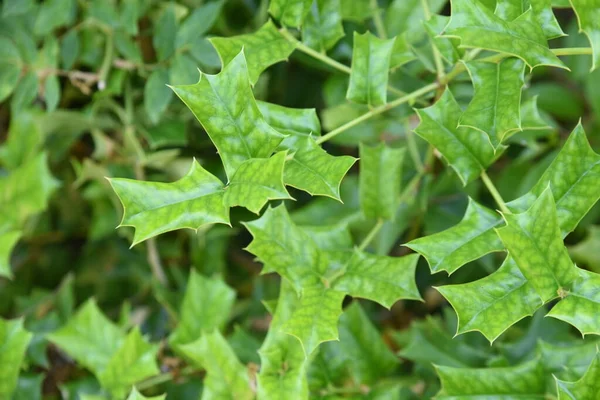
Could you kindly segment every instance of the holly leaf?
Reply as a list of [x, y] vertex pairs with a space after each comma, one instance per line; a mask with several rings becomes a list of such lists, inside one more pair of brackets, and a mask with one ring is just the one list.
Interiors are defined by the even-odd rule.
[[474, 95], [458, 124], [482, 131], [488, 135], [493, 146], [497, 148], [505, 138], [517, 131], [521, 130], [520, 106], [521, 102], [521, 90], [524, 84], [524, 76], [525, 64], [517, 58], [507, 58], [497, 63], [481, 62], [472, 62], [466, 63], [467, 68], [474, 86]]
[[279, 62], [286, 60], [295, 48], [295, 44], [286, 39], [276, 27], [270, 19], [260, 29], [253, 33], [227, 37], [215, 37], [208, 39], [215, 48], [220, 58], [223, 68], [229, 64], [243, 51], [246, 58], [248, 73], [252, 86], [256, 83], [261, 73], [270, 66]]
[[313, 0], [271, 0], [268, 12], [283, 25], [291, 27], [299, 27], [303, 24], [304, 20], [309, 12]]
[[10, 266], [10, 256], [13, 249], [16, 244], [21, 236], [21, 231], [8, 231], [10, 232], [0, 233], [0, 275], [8, 278], [12, 278], [12, 274]]
[[319, 249], [327, 251], [350, 250], [353, 246], [353, 239], [346, 223], [339, 223], [334, 225], [307, 226], [305, 225], [300, 227], [315, 243]]
[[514, 21], [505, 21], [476, 0], [451, 0], [452, 9], [450, 22], [445, 31], [444, 36], [460, 38], [462, 47], [486, 49], [515, 56], [521, 59], [531, 68], [543, 65], [567, 69], [563, 62], [556, 56], [552, 52], [548, 47], [545, 35], [535, 18], [533, 11], [529, 10]]
[[552, 10], [552, 0], [528, 0], [536, 21], [539, 23], [547, 39], [553, 39], [565, 35], [560, 26]]
[[193, 113], [207, 132], [216, 147], [223, 162], [228, 178], [231, 178], [239, 166], [245, 161], [252, 158], [265, 158], [270, 156], [284, 137], [267, 124], [259, 110], [253, 95], [248, 76], [248, 70], [244, 53], [240, 52], [218, 75], [201, 74], [200, 82], [194, 85], [185, 85], [171, 87], [174, 91]]
[[580, 30], [580, 32], [583, 32], [588, 38], [593, 51], [591, 72], [600, 66], [600, 6], [597, 0], [569, 0], [572, 7], [576, 14]]
[[33, 334], [24, 329], [22, 319], [14, 320], [6, 320], [0, 318], [0, 364], [2, 367], [0, 370], [0, 397], [10, 399], [12, 394], [17, 386], [20, 369], [25, 357], [25, 352]]
[[180, 345], [189, 343], [198, 339], [202, 333], [222, 329], [229, 318], [236, 296], [235, 291], [231, 288], [220, 278], [215, 277], [211, 278], [205, 277], [192, 270], [187, 285], [185, 294], [181, 306], [180, 318], [176, 327], [169, 338], [169, 344], [177, 349]]
[[600, 198], [600, 155], [594, 152], [590, 146], [582, 126], [578, 124], [573, 131], [557, 156], [531, 190], [523, 196], [506, 204], [514, 212], [521, 212], [529, 208], [549, 185], [556, 204], [558, 220], [563, 237], [575, 229], [579, 222]]
[[355, 32], [354, 35], [354, 40], [350, 81], [347, 93], [346, 98], [351, 101], [372, 106], [384, 105], [387, 101], [387, 92], [388, 76], [390, 65], [391, 54], [394, 46], [394, 39], [380, 39], [369, 32], [361, 35]]
[[228, 343], [218, 330], [203, 335], [199, 339], [191, 343], [180, 346], [181, 351], [196, 366], [205, 369], [207, 374], [203, 382], [202, 400], [220, 399], [240, 400], [250, 400], [254, 398], [254, 394], [250, 387], [249, 374], [245, 366], [240, 362]]
[[496, 213], [477, 203], [469, 196], [469, 202], [465, 213], [461, 221], [457, 225], [438, 233], [413, 240], [405, 245], [424, 256], [428, 263], [432, 272], [447, 271], [450, 275], [467, 263], [480, 258], [488, 253], [502, 251], [504, 247], [494, 229], [502, 223], [500, 216]]
[[547, 370], [558, 378], [563, 379], [576, 380], [584, 375], [590, 364], [595, 357], [598, 343], [587, 340], [585, 342], [579, 341], [561, 345], [549, 343], [544, 341], [538, 341], [538, 353], [541, 357], [541, 361]]
[[332, 48], [344, 35], [344, 31], [342, 23], [340, 0], [315, 0], [308, 14], [302, 27], [302, 39], [304, 44], [321, 52], [324, 52]]
[[127, 398], [127, 400], [164, 400], [166, 397], [166, 395], [156, 396], [150, 397], [146, 397], [139, 393], [135, 387], [134, 387]]
[[283, 177], [284, 165], [286, 161], [287, 153], [285, 150], [277, 153], [269, 158], [254, 158], [246, 161], [238, 167], [237, 171], [233, 175], [229, 183], [225, 189], [225, 194], [223, 200], [226, 207], [242, 206], [257, 214], [269, 200], [282, 199], [292, 199], [284, 186]]
[[310, 136], [320, 136], [321, 130], [320, 122], [315, 109], [304, 109], [290, 108], [275, 104], [262, 101], [257, 101], [258, 106], [260, 111], [267, 122], [271, 126], [281, 133], [289, 136], [284, 139], [284, 145], [294, 143], [297, 137]]
[[597, 397], [598, 393], [600, 393], [600, 354], [596, 349], [596, 354], [582, 378], [574, 382], [563, 381], [555, 378], [557, 385], [559, 400], [591, 400]]
[[459, 126], [459, 121], [462, 111], [448, 88], [439, 100], [433, 105], [429, 107], [415, 110], [419, 116], [420, 122], [414, 132], [438, 149], [450, 165], [454, 169], [464, 185], [476, 178], [492, 163], [496, 156], [493, 147], [485, 133], [468, 128]]
[[[451, 17], [434, 14], [430, 19], [425, 22], [424, 26], [430, 39], [439, 51], [441, 56], [449, 63], [452, 65], [456, 64], [461, 58], [463, 56], [464, 50], [459, 48], [460, 40], [453, 38], [448, 38], [440, 36], [444, 29], [448, 24]], [[394, 59], [395, 55], [392, 55], [392, 59]]]
[[176, 182], [168, 183], [139, 181], [121, 178], [114, 178], [109, 180], [124, 208], [123, 218], [120, 226], [131, 226], [135, 228], [135, 233], [132, 246], [154, 236], [173, 230], [185, 228], [197, 230], [201, 226], [206, 224], [217, 223], [229, 224], [229, 209], [223, 204], [224, 186], [220, 180], [204, 169], [195, 159], [188, 173]]
[[405, 34], [401, 34], [395, 37], [394, 44], [391, 54], [390, 63], [389, 68], [393, 70], [407, 63], [416, 59], [416, 58], [408, 41]]

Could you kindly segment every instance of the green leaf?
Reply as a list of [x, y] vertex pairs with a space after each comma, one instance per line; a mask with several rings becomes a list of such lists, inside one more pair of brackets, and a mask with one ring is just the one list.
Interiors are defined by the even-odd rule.
[[512, 21], [518, 18], [524, 11], [524, 0], [497, 0], [495, 9], [494, 14], [507, 21]]
[[188, 44], [193, 44], [212, 28], [221, 13], [224, 0], [219, 0], [203, 4], [192, 12], [178, 28], [176, 36], [176, 47], [180, 48]]
[[402, 165], [404, 161], [405, 149], [400, 147], [396, 149], [388, 147], [382, 142], [377, 147], [369, 147], [360, 142], [360, 175], [359, 188], [361, 208], [366, 217], [371, 218], [393, 219], [396, 213], [400, 191], [400, 186], [402, 175]]
[[51, 75], [46, 78], [44, 85], [44, 95], [46, 106], [47, 112], [53, 112], [57, 108], [60, 98], [61, 94], [61, 90], [59, 81], [56, 75]]
[[491, 252], [503, 251], [504, 247], [494, 228], [501, 224], [502, 220], [498, 214], [476, 203], [473, 199], [469, 197], [469, 203], [465, 213], [460, 223], [448, 229], [438, 233], [413, 240], [405, 245], [425, 257], [432, 272], [447, 271], [450, 275], [467, 263], [478, 259]]
[[478, 177], [495, 159], [494, 149], [485, 133], [465, 127], [458, 126], [462, 111], [450, 91], [447, 88], [441, 98], [432, 106], [422, 109], [416, 109], [420, 122], [414, 132], [430, 143], [441, 153], [456, 172], [464, 185]]
[[24, 109], [28, 108], [38, 95], [38, 80], [37, 75], [33, 70], [24, 75], [20, 80], [15, 90], [11, 100], [11, 110], [13, 113], [17, 113]]
[[515, 56], [521, 59], [531, 68], [543, 65], [567, 69], [563, 62], [549, 50], [544, 33], [535, 18], [533, 11], [529, 10], [514, 21], [505, 21], [496, 15], [489, 9], [476, 0], [451, 0], [452, 10], [450, 23], [446, 28], [444, 35], [452, 37], [458, 37], [461, 41], [461, 46], [469, 48], [478, 48], [490, 50]]
[[310, 10], [313, 0], [270, 0], [269, 13], [283, 25], [293, 27], [300, 27]]
[[158, 61], [162, 61], [167, 59], [172, 56], [175, 50], [177, 27], [175, 9], [174, 5], [169, 4], [164, 10], [162, 14], [155, 23], [155, 28], [154, 33], [152, 36], [153, 45], [158, 55]]
[[[387, 9], [384, 15], [384, 20], [387, 33], [391, 36], [399, 35], [406, 32], [411, 43], [421, 38], [424, 33], [424, 28], [423, 24], [426, 20], [424, 8], [420, 0], [394, 0]], [[427, 0], [428, 5], [431, 13], [436, 14], [445, 4], [447, 0]]]
[[436, 398], [440, 400], [469, 399], [477, 400], [492, 399], [544, 399], [546, 390], [545, 377], [546, 379], [544, 368], [538, 360], [534, 360], [514, 367], [488, 368], [457, 368], [440, 366], [436, 368], [442, 387]]
[[315, 0], [312, 4], [311, 10], [308, 14], [302, 29], [302, 40], [306, 45], [319, 51], [324, 52], [332, 48], [344, 35], [344, 31], [342, 23], [340, 0]]
[[276, 129], [279, 132], [289, 136], [284, 139], [284, 143], [290, 147], [294, 148], [296, 141], [298, 137], [311, 136], [320, 136], [321, 132], [320, 122], [315, 109], [304, 109], [290, 108], [275, 104], [262, 101], [257, 101], [258, 106], [261, 113], [269, 125]]
[[267, 124], [261, 114], [254, 98], [248, 77], [248, 70], [243, 52], [239, 53], [218, 75], [201, 74], [200, 82], [194, 85], [174, 86], [172, 89], [191, 110], [207, 132], [216, 147], [223, 162], [227, 175], [230, 179], [237, 169], [243, 162], [252, 158], [264, 158], [269, 157], [284, 137]]
[[390, 62], [390, 69], [393, 70], [407, 63], [416, 59], [416, 58], [406, 38], [406, 34], [402, 34], [395, 37], [394, 44], [391, 55]]
[[131, 226], [135, 228], [135, 233], [132, 246], [151, 237], [173, 230], [187, 228], [197, 230], [201, 225], [216, 223], [229, 224], [229, 210], [223, 203], [224, 187], [222, 182], [203, 168], [195, 159], [188, 173], [176, 182], [170, 183], [137, 181], [131, 179], [115, 178], [109, 180], [124, 208], [123, 218], [120, 226]]
[[261, 73], [270, 66], [279, 62], [286, 60], [295, 48], [295, 44], [287, 40], [275, 26], [273, 22], [270, 20], [257, 31], [251, 34], [247, 34], [229, 37], [215, 37], [210, 39], [210, 41], [218, 52], [221, 62], [224, 67], [231, 63], [242, 51], [246, 58], [248, 73], [252, 86], [256, 83]]
[[574, 230], [580, 221], [600, 198], [600, 155], [594, 152], [590, 146], [582, 126], [578, 124], [573, 131], [560, 152], [533, 188], [525, 195], [507, 204], [513, 212], [520, 212], [528, 209], [549, 185], [556, 203], [557, 213], [561, 231], [563, 236]]
[[600, 6], [597, 0], [569, 0], [576, 15], [581, 33], [582, 31], [588, 38], [593, 51], [592, 64], [592, 71], [599, 67], [600, 67]]
[[164, 68], [156, 68], [150, 75], [144, 87], [144, 107], [149, 120], [154, 124], [158, 123], [169, 104], [173, 96], [173, 93], [167, 86], [169, 79], [169, 72]]
[[40, 4], [40, 6], [35, 16], [35, 22], [33, 28], [33, 30], [36, 36], [43, 37], [51, 33], [55, 29], [61, 26], [71, 23], [75, 16], [75, 11], [76, 9], [74, 0], [47, 0]]
[[563, 379], [577, 379], [583, 376], [585, 372], [596, 355], [597, 342], [592, 342], [588, 341], [569, 342], [568, 344], [556, 345], [542, 341], [538, 341], [538, 351], [541, 356], [541, 360], [547, 371], [550, 372], [558, 378]]
[[529, 0], [530, 5], [536, 21], [538, 22], [547, 39], [552, 39], [565, 35], [560, 26], [552, 10], [552, 0]]
[[371, 18], [374, 11], [371, 5], [369, 0], [340, 0], [341, 13], [344, 20], [350, 20], [358, 22], [362, 22], [366, 19]]
[[241, 164], [231, 178], [230, 182], [225, 188], [225, 194], [223, 200], [226, 207], [242, 206], [257, 214], [269, 200], [282, 199], [292, 199], [284, 186], [283, 177], [284, 166], [287, 155], [287, 151], [282, 151], [277, 153], [269, 158], [256, 158], [250, 159]]
[[589, 367], [581, 379], [575, 382], [568, 382], [556, 379], [559, 400], [592, 400], [596, 398], [600, 392], [600, 354], [596, 349], [596, 354]]
[[17, 242], [21, 236], [21, 231], [10, 231], [8, 232], [0, 233], [0, 275], [8, 278], [12, 278], [12, 274], [10, 266], [10, 256], [13, 249]]
[[203, 400], [221, 399], [242, 400], [249, 400], [255, 397], [250, 387], [249, 374], [244, 365], [240, 362], [228, 343], [218, 331], [204, 334], [197, 340], [191, 343], [180, 346], [181, 351], [191, 360], [194, 365], [204, 368], [207, 372], [207, 376], [204, 380], [204, 384], [202, 396]]
[[354, 35], [354, 43], [349, 87], [346, 95], [347, 99], [355, 102], [372, 106], [376, 106], [385, 104], [387, 100], [387, 91], [388, 77], [391, 55], [394, 44], [394, 39], [385, 40], [380, 39], [368, 32], [361, 35], [355, 32]]
[[531, 316], [543, 304], [531, 282], [527, 280], [521, 272], [512, 258], [508, 257], [497, 271], [486, 277], [470, 283], [443, 286], [436, 288], [449, 302], [457, 313], [458, 319], [457, 334], [472, 331], [480, 331], [491, 343], [510, 326], [527, 316]]
[[[456, 64], [460, 60], [464, 53], [464, 49], [459, 48], [460, 40], [451, 38], [446, 38], [439, 35], [444, 31], [444, 29], [448, 24], [451, 17], [434, 14], [429, 20], [425, 22], [425, 28], [430, 39], [439, 51], [441, 56], [449, 63], [452, 65]], [[401, 38], [398, 36], [397, 41]], [[394, 58], [395, 54], [391, 56]]]
[[203, 332], [209, 332], [222, 329], [229, 318], [231, 310], [235, 301], [236, 293], [220, 278], [208, 278], [201, 275], [192, 270], [188, 282], [184, 298], [181, 307], [180, 318], [176, 327], [169, 337], [169, 344], [177, 348], [181, 345], [197, 340]]
[[156, 396], [150, 397], [146, 397], [139, 393], [135, 387], [134, 387], [127, 398], [127, 400], [164, 400], [166, 397], [166, 395]]
[[4, 101], [11, 94], [18, 84], [23, 66], [23, 62], [17, 48], [10, 40], [4, 37], [0, 37], [0, 102]]
[[573, 246], [569, 246], [568, 250], [571, 257], [576, 263], [582, 263], [595, 272], [600, 272], [600, 252], [595, 251], [600, 247], [600, 226], [594, 226], [589, 227], [588, 233], [585, 239]]
[[329, 251], [350, 250], [353, 246], [353, 239], [346, 223], [342, 222], [334, 225], [308, 226], [302, 226], [301, 229], [312, 238], [319, 249]]
[[171, 84], [185, 85], [190, 84], [195, 84], [198, 80], [197, 62], [189, 55], [187, 54], [178, 54], [173, 57], [169, 71], [169, 80]]
[[521, 101], [521, 90], [524, 84], [524, 76], [525, 64], [517, 58], [508, 58], [497, 63], [479, 62], [472, 62], [466, 63], [467, 68], [474, 86], [475, 93], [473, 98], [459, 121], [460, 125], [483, 131], [488, 135], [493, 146], [497, 148], [505, 138], [521, 129], [520, 105]]
[[4, 145], [0, 147], [0, 159], [4, 167], [10, 170], [17, 168], [38, 156], [44, 141], [44, 136], [39, 121], [34, 113], [30, 112], [22, 112], [14, 114], [9, 127], [8, 137]]
[[0, 318], [0, 364], [2, 367], [0, 370], [0, 397], [10, 399], [12, 394], [17, 386], [18, 379], [21, 366], [25, 357], [25, 352], [33, 334], [26, 331], [23, 327], [23, 319], [13, 320], [5, 320]]
[[3, 4], [2, 11], [2, 17], [5, 18], [10, 16], [14, 16], [23, 14], [27, 12], [36, 5], [34, 0], [5, 0]]

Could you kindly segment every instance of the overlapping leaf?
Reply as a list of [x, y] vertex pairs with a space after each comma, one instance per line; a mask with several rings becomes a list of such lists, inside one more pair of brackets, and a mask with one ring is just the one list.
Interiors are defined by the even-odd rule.
[[10, 267], [10, 256], [13, 249], [19, 239], [21, 235], [21, 231], [8, 231], [10, 232], [0, 233], [0, 276], [8, 277], [12, 277], [12, 273]]
[[301, 26], [303, 22], [310, 10], [311, 5], [313, 1], [311, 0], [271, 0], [269, 7], [269, 13], [276, 19], [280, 21], [284, 26], [297, 27]]
[[269, 125], [273, 127], [279, 132], [289, 136], [282, 142], [291, 146], [299, 136], [319, 136], [321, 132], [320, 122], [315, 109], [301, 109], [286, 107], [279, 105], [262, 101], [257, 101], [259, 109]]
[[135, 387], [133, 389], [127, 398], [127, 400], [164, 400], [166, 397], [166, 395], [156, 396], [150, 397], [146, 397], [139, 393]]
[[304, 43], [308, 46], [322, 52], [326, 51], [333, 47], [344, 34], [342, 23], [340, 0], [315, 0], [312, 4], [311, 8], [302, 27], [302, 38]]
[[569, 0], [572, 7], [576, 14], [580, 29], [588, 37], [593, 51], [592, 64], [592, 71], [600, 66], [600, 2], [597, 0]]
[[0, 368], [0, 397], [10, 399], [13, 392], [17, 386], [18, 379], [21, 366], [25, 357], [25, 352], [30, 341], [33, 335], [23, 328], [23, 320], [8, 320], [0, 319], [0, 364], [3, 368]]
[[527, 1], [519, 0], [497, 0], [496, 5], [495, 14], [507, 21], [513, 21], [523, 14], [530, 6], [535, 19], [542, 29], [547, 39], [559, 37], [564, 35], [560, 25], [553, 14], [551, 0], [531, 0]]
[[556, 379], [559, 400], [591, 400], [596, 398], [600, 392], [600, 354], [596, 349], [596, 354], [587, 370], [581, 379], [575, 382], [569, 382]]

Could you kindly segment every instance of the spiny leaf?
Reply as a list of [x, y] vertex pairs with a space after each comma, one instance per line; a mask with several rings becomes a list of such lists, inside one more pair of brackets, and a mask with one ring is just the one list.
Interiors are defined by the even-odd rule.
[[588, 369], [581, 379], [575, 382], [567, 382], [555, 378], [556, 380], [558, 391], [558, 400], [595, 400], [600, 392], [600, 354], [596, 349], [596, 354]]
[[540, 25], [547, 39], [552, 39], [565, 35], [560, 26], [552, 10], [552, 0], [529, 0], [529, 2], [536, 20]]
[[10, 232], [0, 233], [0, 275], [8, 278], [12, 278], [12, 274], [10, 266], [10, 256], [13, 249], [17, 242], [21, 236], [21, 231], [8, 231]]
[[594, 152], [590, 146], [582, 126], [578, 123], [558, 155], [536, 184], [527, 194], [507, 204], [510, 209], [515, 212], [521, 212], [529, 208], [549, 185], [556, 204], [558, 220], [563, 237], [575, 229], [579, 222], [600, 198], [600, 155]]
[[18, 379], [21, 366], [25, 357], [25, 352], [33, 334], [26, 331], [23, 327], [23, 319], [13, 320], [5, 320], [0, 318], [0, 364], [3, 368], [0, 368], [0, 397], [10, 399], [13, 392], [17, 386]]
[[518, 214], [503, 214], [507, 224], [505, 227], [497, 229], [498, 234], [516, 264], [526, 278], [531, 284], [543, 302], [547, 301], [558, 296], [561, 290], [567, 290], [572, 282], [578, 277], [578, 270], [570, 259], [562, 240], [556, 212], [556, 208], [551, 191], [548, 187], [526, 212]]
[[600, 2], [597, 0], [569, 0], [572, 7], [576, 14], [581, 32], [585, 33], [589, 40], [593, 50], [592, 65], [592, 71], [599, 67], [600, 67]]
[[412, 51], [411, 47], [406, 37], [406, 34], [401, 34], [396, 36], [394, 41], [394, 45], [392, 49], [389, 68], [393, 70], [407, 63], [416, 59], [416, 57]]
[[257, 82], [260, 75], [266, 68], [281, 61], [285, 61], [295, 49], [295, 45], [286, 39], [276, 27], [270, 19], [260, 29], [253, 33], [229, 37], [214, 37], [209, 39], [217, 51], [221, 60], [223, 67], [227, 66], [231, 62], [243, 51], [246, 58], [247, 65], [250, 81], [253, 85]]
[[268, 124], [274, 128], [279, 132], [289, 136], [285, 138], [283, 144], [289, 144], [294, 143], [298, 136], [320, 136], [321, 130], [320, 122], [315, 109], [304, 109], [290, 108], [275, 104], [262, 101], [257, 101], [259, 109]]
[[519, 17], [524, 11], [524, 7], [523, 0], [497, 0], [494, 12], [494, 14], [507, 21], [512, 21]]
[[324, 52], [332, 48], [344, 34], [342, 23], [340, 0], [315, 0], [310, 10], [302, 27], [302, 37], [303, 41], [306, 45], [319, 51]]
[[488, 135], [493, 146], [498, 147], [507, 136], [516, 131], [521, 130], [521, 118], [520, 114], [521, 92], [524, 82], [524, 76], [525, 64], [517, 58], [508, 58], [497, 63], [479, 62], [470, 62], [466, 64], [474, 86], [475, 91], [474, 96], [469, 105], [460, 119], [459, 124], [483, 131]]
[[269, 13], [276, 19], [280, 21], [282, 25], [293, 27], [299, 27], [302, 25], [305, 18], [309, 12], [313, 0], [271, 0], [269, 7]]
[[590, 364], [595, 357], [598, 343], [589, 340], [584, 342], [571, 342], [567, 344], [554, 344], [543, 341], [538, 341], [537, 348], [541, 357], [541, 361], [546, 369], [558, 378], [568, 380], [576, 380], [584, 375]]
[[467, 128], [458, 126], [462, 111], [450, 91], [447, 88], [441, 98], [432, 106], [422, 109], [416, 109], [420, 119], [420, 123], [415, 130], [416, 133], [437, 148], [456, 172], [461, 180], [465, 185], [479, 176], [486, 167], [491, 164], [495, 157], [494, 150], [486, 134], [482, 132]]
[[[459, 48], [460, 40], [453, 38], [448, 38], [440, 36], [444, 29], [448, 24], [451, 17], [434, 14], [424, 25], [426, 30], [431, 40], [440, 53], [440, 54], [446, 61], [452, 65], [456, 64], [461, 58], [464, 52], [464, 49]], [[392, 59], [394, 59], [396, 55], [392, 54]]]
[[269, 157], [284, 137], [267, 124], [259, 110], [253, 95], [248, 76], [248, 70], [243, 52], [240, 53], [216, 75], [201, 74], [200, 82], [194, 85], [174, 86], [173, 90], [191, 110], [207, 132], [216, 147], [223, 162], [227, 175], [230, 179], [239, 166], [248, 159]]
[[225, 189], [224, 202], [226, 207], [242, 206], [257, 214], [269, 200], [282, 199], [292, 199], [284, 186], [283, 177], [284, 165], [286, 161], [287, 152], [283, 151], [277, 153], [269, 158], [253, 158], [248, 160], [241, 164], [231, 178], [230, 182]]
[[503, 251], [504, 247], [494, 228], [501, 224], [502, 220], [498, 214], [476, 203], [473, 199], [469, 198], [469, 202], [464, 216], [460, 223], [444, 231], [438, 233], [413, 240], [405, 245], [424, 256], [429, 264], [432, 272], [446, 271], [451, 274], [468, 262], [475, 260], [491, 252]]
[[123, 205], [124, 211], [121, 226], [133, 226], [135, 230], [133, 245], [162, 233], [183, 228], [196, 229], [205, 224], [216, 223], [229, 224], [229, 210], [223, 203], [224, 190], [222, 182], [203, 168], [195, 159], [188, 173], [178, 181], [171, 183], [149, 182], [120, 178], [109, 179], [112, 186]]
[[391, 54], [394, 44], [394, 39], [380, 39], [368, 32], [361, 35], [355, 32], [350, 80], [348, 90], [346, 95], [347, 99], [355, 102], [372, 106], [376, 106], [385, 104], [387, 100], [387, 91], [388, 77]]
[[402, 165], [404, 160], [405, 148], [399, 148], [396, 149], [388, 147], [382, 142], [378, 146], [373, 147], [360, 144], [360, 173], [359, 190], [361, 203], [361, 207], [365, 216], [369, 218], [375, 218], [392, 219], [396, 212], [400, 190], [400, 186], [402, 175]]
[[532, 10], [527, 11], [514, 21], [509, 22], [503, 20], [476, 0], [451, 0], [452, 10], [450, 23], [446, 28], [444, 35], [461, 38], [461, 46], [471, 48], [479, 48], [491, 50], [519, 57], [531, 68], [542, 65], [552, 66], [566, 69], [565, 65], [549, 50], [544, 33], [535, 18]]
[[[387, 9], [384, 14], [384, 21], [387, 33], [392, 36], [406, 33], [410, 42], [418, 41], [424, 33], [424, 28], [423, 23], [426, 19], [423, 4], [420, 0], [394, 0]], [[432, 14], [436, 14], [445, 4], [447, 0], [427, 0], [428, 6]], [[359, 1], [353, 0], [354, 2], [359, 3]], [[369, 3], [367, 0], [365, 3]]]

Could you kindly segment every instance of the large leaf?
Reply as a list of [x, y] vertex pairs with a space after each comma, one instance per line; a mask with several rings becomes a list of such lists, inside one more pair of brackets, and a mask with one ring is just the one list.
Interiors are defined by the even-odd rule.
[[310, 9], [313, 0], [271, 0], [269, 7], [269, 13], [276, 19], [280, 21], [284, 26], [297, 27], [301, 26]]
[[302, 38], [304, 43], [308, 46], [322, 52], [326, 51], [333, 47], [344, 34], [342, 23], [340, 0], [315, 0], [312, 4], [311, 10], [308, 14], [302, 29]]
[[253, 95], [248, 76], [248, 70], [243, 52], [241, 52], [217, 75], [202, 74], [199, 82], [194, 85], [174, 86], [173, 90], [191, 110], [207, 132], [216, 147], [223, 162], [227, 176], [231, 178], [239, 166], [248, 159], [269, 157], [284, 137], [267, 124], [259, 110]]
[[201, 167], [199, 163], [194, 160], [190, 170], [184, 177], [177, 181], [172, 183], [149, 182], [118, 178], [110, 179], [110, 183], [123, 204], [124, 212], [121, 226], [133, 226], [135, 230], [133, 245], [162, 233], [182, 228], [197, 229], [203, 225], [213, 223], [229, 224], [229, 209], [223, 204], [224, 186], [220, 180]]
[[25, 357], [25, 352], [33, 334], [26, 331], [23, 327], [23, 320], [8, 320], [0, 319], [0, 364], [3, 368], [0, 368], [0, 397], [10, 399], [13, 392], [17, 386], [18, 379], [21, 366]]
[[216, 37], [209, 39], [217, 51], [224, 67], [234, 60], [240, 53], [243, 50], [246, 59], [249, 77], [252, 84], [256, 83], [261, 73], [268, 67], [274, 64], [287, 59], [290, 54], [294, 51], [295, 45], [284, 37], [275, 26], [270, 19], [267, 23], [254, 33], [228, 37]]
[[432, 106], [422, 109], [417, 109], [416, 111], [421, 121], [415, 130], [417, 134], [433, 145], [443, 155], [465, 185], [479, 176], [494, 159], [494, 149], [485, 133], [468, 128], [459, 126], [459, 119], [462, 111], [450, 91], [447, 88], [441, 98]]
[[498, 147], [507, 136], [521, 129], [521, 118], [520, 114], [521, 92], [524, 82], [524, 74], [525, 64], [517, 58], [508, 58], [497, 63], [479, 62], [471, 62], [466, 64], [475, 89], [474, 97], [460, 119], [459, 124], [483, 131], [488, 135], [494, 147]]
[[539, 24], [547, 39], [551, 39], [564, 35], [560, 25], [553, 14], [551, 0], [498, 0], [496, 3], [495, 14], [507, 21], [512, 21], [516, 19], [527, 10], [530, 6], [535, 19]]
[[588, 38], [593, 49], [592, 66], [592, 71], [600, 66], [600, 2], [597, 0], [569, 0], [576, 14], [581, 32], [583, 32]]
[[460, 38], [462, 47], [487, 49], [519, 57], [532, 68], [543, 65], [566, 68], [562, 62], [548, 47], [545, 35], [537, 21], [532, 10], [527, 11], [514, 21], [505, 21], [496, 15], [489, 9], [476, 0], [451, 0], [452, 10], [450, 22], [443, 35]]
[[596, 354], [587, 370], [581, 379], [575, 382], [569, 382], [556, 379], [559, 400], [589, 400], [596, 399], [600, 391], [600, 354], [596, 349]]
[[352, 60], [352, 65], [348, 90], [346, 95], [347, 99], [355, 102], [372, 106], [377, 106], [385, 104], [387, 100], [387, 88], [391, 54], [394, 44], [394, 39], [380, 39], [369, 32], [361, 35], [355, 32]]
[[451, 274], [468, 262], [475, 260], [491, 252], [503, 251], [504, 247], [494, 229], [502, 223], [500, 215], [476, 203], [473, 199], [469, 198], [469, 203], [465, 213], [460, 223], [448, 229], [438, 233], [413, 240], [405, 245], [424, 256], [429, 264], [432, 272], [446, 271]]
[[21, 231], [8, 231], [10, 232], [0, 233], [0, 276], [11, 278], [12, 274], [10, 266], [10, 256], [13, 249], [17, 242], [21, 236]]

